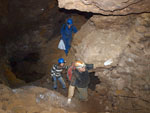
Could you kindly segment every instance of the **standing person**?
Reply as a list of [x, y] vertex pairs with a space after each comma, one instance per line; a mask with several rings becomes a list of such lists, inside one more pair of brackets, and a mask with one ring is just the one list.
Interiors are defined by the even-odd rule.
[[73, 25], [73, 20], [70, 18], [69, 18], [66, 23], [65, 25], [64, 23], [61, 29], [61, 33], [62, 37], [61, 37], [64, 42], [66, 50], [65, 51], [66, 57], [68, 54], [69, 50], [71, 46], [72, 36], [72, 32], [76, 33], [77, 32], [77, 28]]
[[78, 93], [77, 95], [79, 99], [79, 100], [83, 101], [87, 101], [88, 99], [88, 85], [90, 82], [89, 74], [87, 70], [87, 68], [85, 64], [86, 63], [84, 63], [80, 61], [77, 61], [74, 63], [75, 69], [72, 70], [72, 76], [70, 82], [70, 84], [68, 92], [68, 103], [71, 103], [71, 100], [74, 94], [75, 88], [77, 88]]
[[58, 64], [54, 64], [51, 70], [51, 74], [53, 81], [53, 88], [56, 89], [57, 89], [57, 81], [58, 79], [61, 84], [63, 89], [67, 88], [66, 87], [65, 81], [64, 80], [62, 76], [62, 73], [63, 69], [67, 69], [68, 67], [69, 66], [65, 66], [65, 60], [63, 58], [59, 58], [58, 60]]

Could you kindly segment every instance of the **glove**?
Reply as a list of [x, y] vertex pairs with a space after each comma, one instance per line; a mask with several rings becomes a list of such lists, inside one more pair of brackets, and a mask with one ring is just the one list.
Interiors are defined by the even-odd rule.
[[71, 103], [71, 99], [70, 97], [67, 101], [68, 105], [69, 104]]
[[114, 60], [110, 59], [104, 62], [104, 64], [105, 66], [110, 65], [114, 62], [112, 61]]

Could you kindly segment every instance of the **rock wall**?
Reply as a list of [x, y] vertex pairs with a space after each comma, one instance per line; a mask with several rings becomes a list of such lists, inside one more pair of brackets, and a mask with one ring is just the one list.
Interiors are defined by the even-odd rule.
[[12, 88], [14, 87], [18, 87], [22, 85], [25, 85], [25, 82], [24, 81], [17, 78], [16, 77], [16, 76], [12, 71], [11, 67], [9, 66], [10, 65], [5, 62], [1, 61], [0, 66], [1, 67], [0, 74], [0, 85], [1, 83], [6, 85]]
[[[47, 39], [52, 39], [50, 38], [57, 35], [58, 36], [56, 32], [59, 32], [60, 30], [61, 24], [65, 21], [65, 17], [69, 16], [62, 12], [63, 13], [59, 13], [61, 12], [57, 6], [57, 1], [53, 0], [55, 1], [43, 0], [44, 1], [36, 0], [28, 1], [24, 0], [20, 1], [21, 0], [7, 1], [1, 0], [0, 3], [1, 4], [0, 9], [0, 15], [1, 17], [0, 22], [1, 26], [0, 29], [1, 41], [3, 38], [3, 43], [8, 43], [8, 41], [15, 41], [20, 39], [19, 36], [21, 37], [22, 35], [32, 31], [39, 28], [43, 29], [43, 32], [47, 32], [48, 33], [44, 36], [49, 38]], [[49, 27], [50, 30], [48, 32], [44, 27]], [[42, 25], [46, 23], [49, 25], [45, 26]], [[56, 26], [57, 23], [61, 23], [59, 24]]]
[[116, 0], [58, 0], [59, 4], [59, 7], [62, 8], [70, 9], [74, 9], [82, 11], [97, 13], [103, 14], [106, 15], [124, 15], [128, 14], [135, 13], [150, 12], [150, 1], [148, 0], [118, 0], [120, 1]]
[[[81, 30], [76, 34], [74, 38], [74, 42], [72, 50], [75, 54], [76, 59], [82, 60], [87, 63], [93, 63], [97, 69], [96, 76], [98, 76], [101, 81], [101, 84], [97, 85], [97, 90], [100, 94], [104, 95], [108, 94], [108, 100], [112, 109], [117, 112], [117, 111], [121, 111], [121, 113], [126, 113], [130, 111], [137, 113], [148, 113], [149, 109], [150, 101], [150, 46], [150, 14], [148, 13], [139, 15], [119, 16], [113, 17], [115, 16], [93, 16], [86, 24], [82, 26]], [[105, 69], [101, 70], [100, 67], [108, 67], [103, 64], [111, 59], [112, 63], [108, 66], [113, 68]], [[125, 104], [128, 103], [128, 105]]]
[[[114, 17], [112, 16], [108, 17], [98, 16], [94, 16], [86, 23], [88, 24], [85, 24], [74, 38], [76, 39], [74, 43], [75, 46], [73, 47], [77, 52], [75, 55], [77, 58], [90, 63], [94, 63], [96, 67], [101, 66], [103, 66], [105, 61], [111, 59], [113, 60], [113, 64], [115, 65], [119, 62], [114, 59], [118, 58], [129, 42], [129, 29], [131, 20], [129, 19], [133, 17], [129, 17], [131, 16], [123, 17]], [[75, 45], [78, 44], [77, 46]]]

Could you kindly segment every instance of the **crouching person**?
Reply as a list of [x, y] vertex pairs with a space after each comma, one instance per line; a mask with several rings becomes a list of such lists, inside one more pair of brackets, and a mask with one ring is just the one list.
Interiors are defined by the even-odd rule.
[[74, 64], [74, 68], [75, 67], [72, 71], [72, 76], [70, 82], [70, 84], [68, 92], [68, 103], [71, 103], [71, 100], [74, 94], [75, 88], [77, 89], [77, 96], [79, 100], [83, 101], [87, 101], [88, 99], [88, 84], [90, 83], [89, 72], [88, 74], [88, 69], [84, 63], [80, 61], [76, 61]]
[[59, 58], [61, 59], [58, 59], [58, 64], [54, 64], [51, 70], [51, 76], [53, 80], [53, 88], [56, 89], [57, 89], [57, 79], [61, 84], [63, 89], [67, 88], [66, 87], [65, 81], [64, 80], [62, 76], [62, 73], [63, 69], [67, 69], [68, 67], [69, 66], [65, 66], [65, 60], [63, 58]]

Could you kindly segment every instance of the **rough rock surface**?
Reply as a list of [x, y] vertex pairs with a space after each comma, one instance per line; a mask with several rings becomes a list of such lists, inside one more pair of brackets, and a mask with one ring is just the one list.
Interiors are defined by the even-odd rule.
[[[146, 13], [141, 15], [119, 16], [115, 17], [111, 16], [103, 17], [105, 16], [93, 16], [86, 24], [82, 26], [81, 30], [75, 35], [74, 40], [74, 44], [72, 50], [75, 53], [76, 59], [80, 59], [88, 63], [93, 63], [97, 69], [95, 75], [98, 76], [101, 81], [101, 84], [97, 85], [97, 91], [102, 95], [107, 92], [108, 97], [109, 97], [108, 101], [113, 106], [113, 110], [117, 112], [121, 110], [121, 113], [126, 113], [130, 111], [134, 113], [148, 113], [150, 110], [149, 108], [150, 104], [150, 14]], [[111, 59], [112, 63], [108, 67], [113, 67], [111, 68], [102, 70], [100, 67], [106, 67], [108, 66], [104, 66], [104, 62]], [[128, 103], [128, 105], [125, 104]]]
[[93, 16], [87, 23], [83, 25], [80, 31], [76, 34], [74, 38], [75, 40], [73, 48], [77, 51], [75, 55], [78, 59], [82, 60], [89, 63], [94, 63], [96, 67], [104, 66], [104, 62], [110, 59], [114, 62], [112, 62], [113, 65], [117, 65], [118, 61], [117, 62], [116, 58], [119, 58], [122, 53], [129, 43], [130, 34], [129, 33], [130, 29], [132, 26], [132, 19], [133, 21], [135, 17], [129, 16], [116, 16], [118, 17], [112, 16], [107, 17], [101, 16]]
[[[63, 23], [68, 15], [67, 16], [64, 12], [60, 12], [58, 7], [57, 6], [57, 2], [55, 1], [43, 0], [45, 1], [35, 0], [30, 1], [22, 0], [23, 1], [15, 0], [11, 1], [7, 0], [1, 0], [0, 3], [0, 26], [1, 24], [0, 31], [0, 61], [4, 61], [0, 63], [3, 68], [2, 64], [3, 65], [10, 65], [10, 67], [9, 72], [13, 71], [17, 77], [23, 79], [23, 76], [26, 76], [24, 80], [28, 83], [32, 77], [30, 76], [34, 74], [38, 75], [33, 77], [33, 78], [37, 79], [38, 78], [42, 76], [43, 76], [43, 69], [36, 69], [39, 65], [42, 66], [42, 63], [38, 62], [40, 56], [39, 52], [41, 47], [46, 46], [41, 44], [48, 42], [46, 41], [48, 41], [52, 38], [59, 35], [60, 28]], [[40, 70], [39, 75], [36, 70]], [[21, 75], [22, 71], [25, 74]], [[60, 23], [57, 25], [56, 27], [56, 23]], [[7, 75], [3, 73], [3, 76]], [[11, 71], [11, 67], [13, 68]], [[2, 69], [6, 70], [5, 68]]]
[[[95, 102], [95, 101], [92, 96], [89, 102], [80, 102], [77, 100], [73, 98], [71, 104], [67, 104], [67, 97], [55, 91], [50, 90], [45, 88], [37, 87], [32, 85], [19, 88], [15, 89], [11, 89], [7, 87], [4, 85], [0, 85], [0, 113], [84, 113], [96, 113], [98, 112], [105, 113], [103, 107], [104, 103], [103, 101], [103, 105], [99, 106], [101, 104]], [[92, 92], [89, 94], [92, 95]], [[101, 98], [101, 100], [103, 99], [105, 98]]]
[[61, 8], [71, 9], [75, 9], [77, 10], [89, 12], [98, 13], [106, 15], [111, 15], [109, 14], [116, 15], [124, 15], [128, 14], [135, 13], [150, 12], [150, 1], [148, 0], [58, 0], [59, 6]]
[[[79, 29], [82, 24], [87, 20], [84, 15], [72, 13], [73, 12], [63, 10], [59, 10], [57, 5], [57, 1], [53, 0], [49, 1], [50, 0], [33, 0], [29, 1], [23, 0], [15, 0], [11, 1], [5, 0], [0, 0], [0, 37], [0, 68], [1, 66], [0, 75], [0, 81], [7, 84], [9, 80], [12, 80], [9, 82], [14, 82], [18, 83], [15, 78], [15, 76], [27, 82], [33, 81], [38, 79], [46, 75], [49, 71], [53, 63], [57, 63], [57, 59], [63, 56], [63, 51], [60, 52], [57, 47], [60, 36], [60, 31], [62, 24], [64, 24], [67, 18], [69, 17], [73, 18], [74, 22], [78, 29]], [[8, 81], [6, 75], [10, 77]], [[55, 39], [52, 42], [51, 39]], [[8, 70], [6, 72], [2, 70]]]
[[22, 88], [16, 89], [11, 89], [3, 85], [0, 85], [0, 113], [59, 113], [57, 112], [63, 113], [71, 113], [71, 111], [69, 112], [67, 109], [67, 107], [73, 108], [75, 107], [74, 104], [68, 106], [67, 102], [67, 98], [64, 97], [56, 92], [51, 91], [44, 88], [37, 87], [33, 86], [27, 86]]

